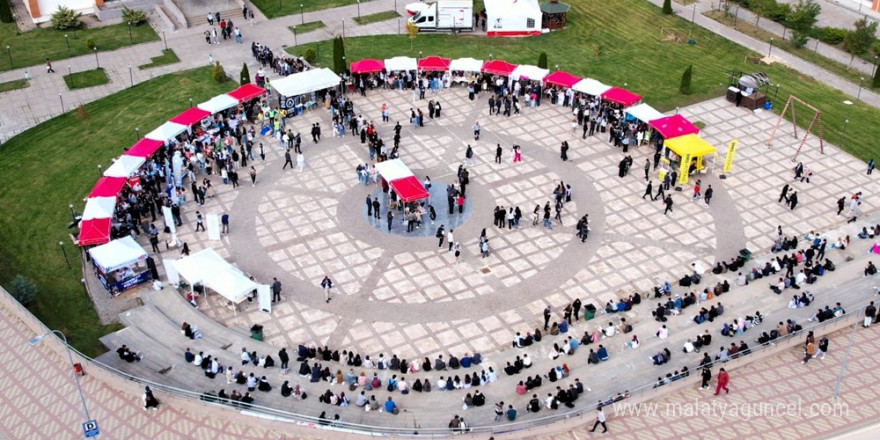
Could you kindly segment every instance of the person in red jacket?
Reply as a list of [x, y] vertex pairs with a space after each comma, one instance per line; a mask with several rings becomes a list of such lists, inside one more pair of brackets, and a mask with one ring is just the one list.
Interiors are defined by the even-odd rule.
[[725, 369], [721, 368], [717, 377], [717, 382], [715, 394], [717, 397], [722, 389], [729, 393], [729, 390], [727, 386], [729, 382], [729, 376]]

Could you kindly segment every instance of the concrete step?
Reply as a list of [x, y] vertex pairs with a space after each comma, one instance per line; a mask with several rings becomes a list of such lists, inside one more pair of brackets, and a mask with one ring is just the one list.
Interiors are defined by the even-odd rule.
[[[175, 363], [165, 347], [155, 343], [153, 339], [136, 328], [128, 327], [100, 338], [101, 343], [110, 350], [95, 359], [114, 368], [145, 378], [155, 378], [157, 374], [165, 376], [173, 369]], [[144, 359], [138, 362], [129, 363], [119, 358], [116, 350], [124, 344], [134, 351], [144, 354]]]
[[[240, 26], [244, 24], [246, 20], [244, 18], [240, 9], [228, 9], [230, 10], [220, 11], [221, 18], [222, 20], [231, 19], [234, 26]], [[206, 16], [208, 12], [198, 15], [185, 15], [189, 27], [207, 26], [208, 24]], [[217, 26], [216, 19], [213, 25]]]
[[184, 322], [197, 327], [204, 336], [203, 340], [210, 346], [220, 350], [230, 349], [234, 342], [248, 341], [250, 335], [226, 327], [201, 313], [198, 309], [194, 308], [183, 296], [174, 289], [167, 288], [159, 291], [142, 292], [141, 297], [145, 304], [153, 305], [162, 314], [179, 327]]

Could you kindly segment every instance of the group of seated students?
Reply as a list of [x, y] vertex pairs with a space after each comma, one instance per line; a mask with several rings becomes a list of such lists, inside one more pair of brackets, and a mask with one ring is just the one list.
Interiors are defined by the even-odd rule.
[[846, 312], [842, 307], [840, 302], [837, 302], [835, 308], [831, 309], [827, 304], [824, 309], [820, 308], [816, 310], [818, 311], [810, 318], [810, 321], [814, 321], [823, 322], [832, 318], [837, 317], [843, 316]]
[[876, 266], [873, 263], [872, 261], [869, 261], [864, 270], [864, 276], [872, 276], [878, 273]]
[[724, 323], [720, 331], [721, 335], [724, 336], [733, 337], [741, 335], [753, 327], [759, 324], [763, 321], [763, 316], [757, 310], [755, 316], [749, 315], [742, 317], [735, 318], [732, 323]]
[[743, 256], [739, 254], [739, 256], [733, 258], [728, 262], [720, 261], [716, 263], [712, 270], [712, 273], [718, 275], [729, 272], [736, 272], [740, 270], [747, 262]]
[[787, 319], [786, 322], [779, 322], [776, 328], [773, 329], [768, 332], [763, 332], [756, 340], [756, 342], [763, 345], [769, 343], [780, 337], [783, 337], [789, 334], [797, 332], [802, 330], [802, 326], [791, 319]]
[[606, 313], [618, 313], [628, 311], [630, 311], [634, 305], [640, 304], [642, 299], [640, 294], [636, 292], [631, 295], [625, 300], [621, 300], [615, 303], [613, 299], [607, 302], [605, 308]]
[[724, 307], [720, 302], [716, 305], [711, 305], [709, 309], [702, 307], [698, 313], [693, 319], [694, 323], [701, 324], [707, 321], [709, 322], [713, 322], [715, 318], [716, 318], [724, 314]]
[[[668, 373], [664, 376], [657, 378], [657, 381], [653, 387], [654, 388], [660, 387], [689, 376], [690, 372], [687, 366], [683, 366], [681, 370], [676, 370], [672, 373]], [[629, 395], [624, 395], [627, 397]]]
[[[540, 329], [536, 328], [534, 334], [527, 332], [525, 337], [522, 336], [520, 332], [516, 332], [512, 342], [512, 348], [522, 348], [530, 346], [534, 343], [542, 341], [543, 336]], [[554, 323], [556, 325], [557, 335], [559, 330], [558, 324]], [[567, 322], [566, 324], [566, 332], [567, 330]]]
[[[690, 292], [683, 295], [677, 295], [673, 298], [669, 297], [665, 303], [658, 302], [656, 308], [652, 311], [652, 315], [657, 322], [666, 322], [669, 316], [679, 315], [683, 309], [696, 304], [711, 300], [716, 297], [720, 296], [730, 290], [730, 285], [726, 279], [712, 287], [706, 287], [700, 292], [699, 296], [694, 292]], [[701, 311], [693, 320], [699, 324], [708, 319], [708, 309], [705, 314]]]
[[668, 362], [671, 358], [671, 353], [668, 348], [664, 348], [651, 357], [653, 365], [657, 366], [662, 365]]
[[247, 392], [243, 395], [236, 390], [232, 390], [231, 394], [226, 393], [225, 389], [221, 389], [216, 395], [213, 391], [203, 393], [199, 399], [208, 402], [214, 402], [242, 407], [248, 407], [253, 405], [254, 399], [250, 394], [250, 392]]
[[515, 360], [512, 365], [510, 361], [508, 361], [504, 369], [505, 373], [510, 376], [520, 373], [523, 369], [530, 368], [532, 364], [531, 358], [529, 358], [527, 353], [522, 356], [517, 355]]
[[181, 326], [181, 333], [185, 336], [190, 339], [199, 339], [203, 337], [203, 336], [197, 327], [193, 326], [186, 322], [183, 322]]
[[601, 362], [607, 361], [609, 359], [609, 355], [605, 347], [600, 343], [597, 350], [595, 351], [591, 348], [589, 349], [588, 358], [588, 364], [597, 364]]
[[134, 352], [128, 348], [126, 344], [124, 344], [120, 347], [116, 351], [120, 359], [130, 363], [137, 361], [140, 361], [143, 357], [140, 352]]
[[526, 407], [526, 412], [536, 413], [541, 410], [543, 405], [544, 409], [557, 410], [562, 404], [568, 408], [573, 408], [575, 402], [585, 390], [583, 384], [576, 378], [567, 388], [560, 386], [556, 386], [556, 393], [549, 392], [543, 402], [539, 399], [537, 394], [533, 394]]
[[873, 226], [863, 227], [861, 231], [857, 234], [860, 239], [872, 239], [880, 235], [880, 224]]
[[[349, 366], [372, 369], [398, 371], [402, 374], [416, 373], [421, 370], [427, 372], [434, 370], [441, 371], [448, 369], [456, 370], [460, 368], [469, 368], [474, 365], [479, 365], [482, 361], [482, 356], [478, 352], [471, 355], [467, 352], [460, 358], [450, 354], [448, 360], [444, 360], [442, 354], [432, 363], [426, 356], [421, 364], [418, 360], [409, 361], [405, 359], [400, 359], [393, 353], [391, 359], [387, 359], [382, 352], [375, 361], [368, 355], [364, 357], [351, 351], [343, 350], [341, 356], [338, 350], [332, 350], [326, 346], [322, 348], [300, 344], [297, 350], [297, 361], [302, 362], [308, 359], [318, 358], [326, 362], [333, 361], [343, 363]], [[301, 363], [300, 374], [304, 375], [304, 368]], [[304, 367], [309, 368], [306, 362]]]
[[232, 366], [226, 367], [220, 364], [219, 359], [200, 351], [198, 354], [193, 354], [188, 347], [183, 355], [186, 362], [200, 368], [204, 371], [205, 376], [213, 379], [218, 374], [232, 369]]

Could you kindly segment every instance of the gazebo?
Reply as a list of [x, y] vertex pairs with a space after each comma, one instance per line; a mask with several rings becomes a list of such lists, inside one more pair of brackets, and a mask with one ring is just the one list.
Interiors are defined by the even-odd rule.
[[547, 2], [540, 3], [540, 9], [542, 13], [542, 28], [549, 29], [564, 29], [566, 22], [566, 15], [570, 8], [570, 5], [562, 3], [557, 0], [551, 0]]

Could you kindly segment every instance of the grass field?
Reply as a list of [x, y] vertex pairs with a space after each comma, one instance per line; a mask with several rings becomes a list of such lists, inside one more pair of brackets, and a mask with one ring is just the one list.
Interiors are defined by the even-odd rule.
[[395, 11], [385, 11], [377, 13], [366, 15], [359, 17], [353, 17], [353, 20], [360, 25], [364, 25], [372, 23], [384, 21], [400, 17], [400, 14]]
[[24, 79], [15, 80], [1, 83], [0, 84], [0, 93], [21, 89], [29, 87], [28, 81]]
[[93, 41], [99, 52], [113, 50], [130, 45], [132, 40], [135, 44], [158, 40], [159, 36], [149, 25], [133, 26], [131, 30], [131, 41], [129, 37], [129, 27], [125, 23], [98, 28], [77, 30], [76, 35], [71, 31], [61, 31], [45, 28], [41, 28], [21, 33], [15, 24], [0, 23], [0, 50], [5, 51], [6, 45], [10, 46], [9, 53], [0, 53], [0, 71], [10, 70], [9, 58], [11, 54], [13, 68], [20, 68], [43, 64], [47, 58], [54, 62], [58, 60], [68, 58], [68, 53], [72, 56], [78, 56], [93, 52], [87, 45], [88, 40]]
[[[454, 35], [418, 34], [412, 50], [406, 35], [370, 36], [346, 39], [346, 58], [352, 61], [367, 58], [386, 58], [398, 55], [416, 56], [420, 50], [425, 56], [438, 55], [451, 58], [470, 57], [489, 60], [490, 55], [513, 63], [536, 64], [541, 50], [548, 54], [548, 65], [582, 76], [591, 77], [612, 85], [625, 87], [643, 95], [643, 101], [663, 111], [722, 95], [727, 86], [729, 72], [766, 72], [774, 84], [780, 84], [775, 110], [779, 112], [790, 93], [822, 109], [825, 139], [839, 144], [845, 120], [849, 119], [846, 149], [863, 160], [877, 156], [874, 144], [880, 136], [880, 111], [860, 102], [845, 106], [842, 101], [855, 99], [815, 81], [807, 76], [780, 65], [767, 66], [748, 63], [749, 50], [675, 16], [664, 16], [659, 8], [641, 0], [610, 0], [600, 4], [592, 2], [573, 2], [568, 17], [568, 27], [564, 30], [526, 39], [485, 37], [465, 34]], [[681, 76], [688, 65], [693, 65], [692, 94], [684, 97], [679, 92]], [[324, 41], [317, 64], [331, 66], [332, 46]], [[810, 115], [803, 111], [797, 113], [799, 124], [808, 125]], [[287, 49], [299, 55], [315, 43]], [[685, 43], [690, 37], [697, 42], [693, 46]], [[776, 88], [770, 91], [771, 99]]]
[[[357, 0], [285, 0], [281, 1], [277, 0], [252, 0], [252, 3], [269, 19], [287, 15], [300, 14], [301, 10], [307, 12], [344, 6], [357, 4]], [[365, 3], [369, 0], [361, 0], [361, 3]]]
[[[79, 213], [83, 207], [82, 201], [99, 177], [98, 164], [107, 166], [112, 158], [134, 142], [134, 128], [139, 126], [143, 134], [189, 107], [189, 98], [199, 102], [233, 89], [234, 82], [218, 84], [212, 80], [209, 67], [158, 77], [84, 106], [90, 118], [78, 121], [75, 110], [47, 121], [12, 138], [0, 147], [0, 169], [4, 170], [0, 194], [0, 265], [0, 284], [6, 286], [18, 272], [35, 281], [40, 292], [36, 302], [30, 309], [49, 327], [63, 330], [73, 345], [92, 356], [104, 351], [97, 338], [119, 327], [104, 327], [100, 325], [92, 304], [81, 285], [80, 254], [67, 238], [70, 215], [68, 205], [72, 203]], [[63, 240], [73, 269], [68, 270], [57, 243]]]
[[304, 24], [297, 24], [293, 26], [288, 27], [292, 33], [295, 27], [295, 33], [299, 35], [313, 31], [322, 28], [326, 26], [322, 21], [314, 21], [312, 22], [308, 22]]
[[109, 79], [102, 67], [97, 69], [89, 70], [78, 72], [63, 76], [65, 82], [69, 90], [71, 90], [91, 87], [103, 84], [109, 83]]
[[151, 58], [151, 62], [143, 65], [139, 65], [139, 69], [147, 69], [175, 63], [179, 62], [180, 60], [172, 49], [163, 50], [162, 55], [155, 57]]

